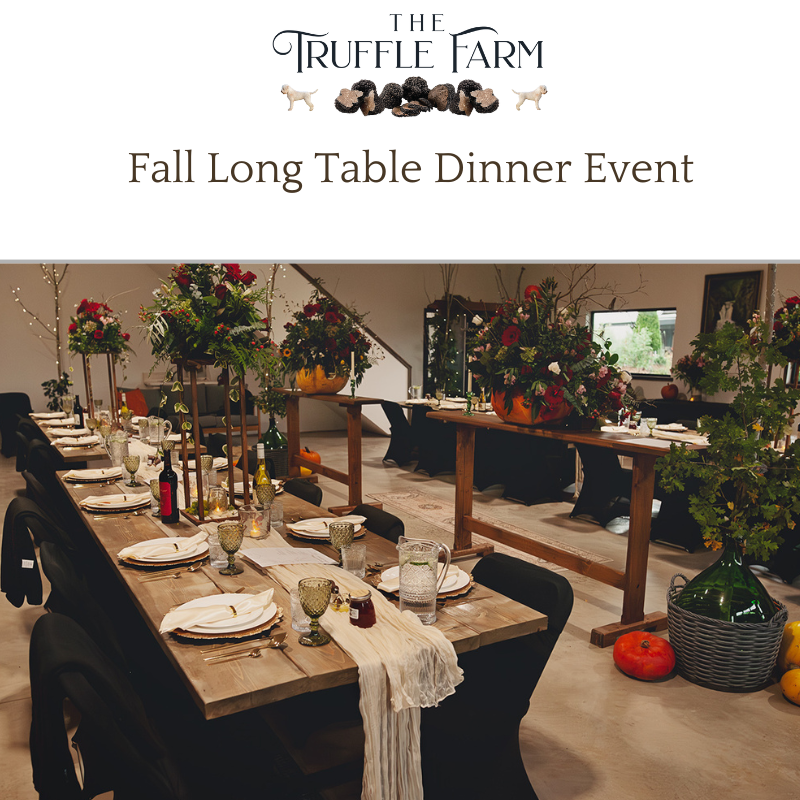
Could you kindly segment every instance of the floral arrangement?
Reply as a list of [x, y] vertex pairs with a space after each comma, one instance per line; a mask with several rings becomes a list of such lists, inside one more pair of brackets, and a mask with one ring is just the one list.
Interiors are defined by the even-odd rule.
[[70, 352], [86, 355], [103, 354], [108, 353], [118, 355], [130, 350], [129, 344], [130, 334], [122, 331], [121, 318], [106, 304], [83, 299], [77, 308], [76, 315], [71, 318], [71, 323], [68, 328], [68, 344]]
[[699, 388], [710, 394], [720, 391], [736, 392], [723, 419], [702, 418], [701, 426], [710, 443], [705, 451], [689, 450], [675, 445], [655, 466], [661, 473], [661, 485], [668, 491], [684, 489], [687, 477], [699, 479], [700, 491], [690, 498], [689, 509], [701, 527], [707, 546], [719, 550], [727, 535], [747, 545], [745, 550], [767, 561], [782, 542], [782, 532], [795, 528], [795, 520], [800, 514], [800, 441], [786, 445], [784, 438], [793, 423], [795, 409], [800, 399], [800, 390], [787, 386], [781, 377], [771, 383], [770, 373], [774, 367], [787, 364], [779, 342], [768, 342], [768, 324], [757, 314], [752, 318], [749, 330], [730, 324], [713, 333], [700, 335], [692, 343], [695, 349], [692, 357], [705, 363]]
[[243, 272], [238, 264], [181, 264], [173, 268], [168, 282], [153, 292], [154, 304], [140, 309], [140, 318], [143, 322], [157, 362], [189, 358], [213, 358], [216, 366], [231, 367], [239, 377], [252, 368], [261, 375], [268, 371], [275, 356], [269, 340], [261, 334], [269, 326], [256, 304], [265, 302], [267, 290], [254, 287], [257, 276], [249, 271]]
[[285, 373], [295, 373], [305, 368], [310, 369], [320, 365], [327, 375], [349, 375], [353, 365], [356, 385], [360, 384], [366, 370], [378, 360], [378, 356], [371, 354], [372, 344], [360, 329], [364, 318], [354, 311], [346, 309], [333, 300], [315, 291], [307, 304], [294, 313], [285, 327], [287, 333], [279, 348]]
[[795, 296], [785, 299], [784, 306], [776, 311], [773, 326], [773, 336], [774, 342], [784, 356], [793, 361], [800, 361], [800, 297]]
[[[540, 286], [530, 285], [525, 290], [523, 300], [510, 299], [501, 306], [495, 316], [481, 327], [472, 343], [471, 370], [479, 386], [488, 392], [504, 392], [506, 411], [511, 411], [514, 396], [522, 395], [526, 404], [539, 408], [539, 417], [544, 421], [561, 418], [566, 410], [563, 406], [567, 403], [578, 415], [593, 418], [632, 404], [632, 398], [628, 391], [631, 376], [616, 368], [617, 356], [609, 352], [610, 341], [601, 345], [594, 341], [590, 330], [578, 322], [578, 310], [574, 305], [557, 309], [557, 282], [547, 277]], [[477, 317], [473, 322], [483, 324]]]
[[704, 374], [706, 363], [702, 355], [695, 352], [681, 358], [672, 368], [673, 375], [685, 383], [693, 390], [697, 389]]

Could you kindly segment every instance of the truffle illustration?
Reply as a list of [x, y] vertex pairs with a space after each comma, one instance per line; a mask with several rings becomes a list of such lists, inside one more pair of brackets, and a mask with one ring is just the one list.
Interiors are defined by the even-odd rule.
[[356, 82], [352, 85], [351, 89], [362, 93], [359, 103], [362, 113], [366, 116], [371, 116], [379, 114], [383, 111], [384, 107], [379, 99], [376, 85], [370, 80], [365, 79]]
[[499, 106], [499, 100], [494, 94], [491, 88], [471, 91], [470, 94], [474, 99], [473, 105], [474, 109], [477, 113], [493, 113]]
[[390, 82], [385, 85], [379, 97], [379, 99], [384, 108], [391, 110], [401, 105], [403, 101], [403, 92], [402, 88], [399, 84]]
[[430, 110], [423, 107], [423, 106], [415, 102], [416, 103], [407, 103], [392, 110], [392, 114], [399, 117], [411, 117], [418, 116], [424, 110]]
[[420, 98], [413, 102], [423, 106], [424, 110], [432, 110], [433, 104], [426, 98]]
[[473, 98], [470, 92], [483, 90], [481, 84], [469, 79], [465, 79], [459, 83], [457, 91], [451, 99], [449, 107], [450, 111], [457, 115], [469, 116], [473, 108]]
[[427, 98], [440, 112], [447, 111], [451, 98], [456, 95], [455, 87], [451, 84], [439, 84], [430, 91]]
[[359, 100], [362, 96], [362, 92], [349, 89], [343, 88], [334, 103], [336, 109], [342, 113], [351, 114], [359, 110]]
[[421, 98], [428, 98], [429, 90], [426, 80], [418, 76], [413, 76], [406, 79], [402, 86], [402, 90], [403, 98], [410, 102], [414, 101]]

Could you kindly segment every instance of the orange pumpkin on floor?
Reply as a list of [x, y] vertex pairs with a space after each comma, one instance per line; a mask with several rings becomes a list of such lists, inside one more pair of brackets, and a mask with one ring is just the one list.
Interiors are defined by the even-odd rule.
[[674, 650], [668, 641], [654, 634], [640, 631], [633, 631], [618, 638], [613, 648], [613, 659], [618, 668], [627, 675], [645, 681], [657, 680], [665, 677], [671, 673], [675, 667], [676, 659]]
[[[300, 450], [300, 455], [305, 458], [318, 464], [321, 464], [321, 457], [319, 453], [315, 451], [311, 451], [308, 447], [305, 447]], [[302, 477], [307, 477], [313, 474], [311, 469], [301, 466], [300, 471]]]

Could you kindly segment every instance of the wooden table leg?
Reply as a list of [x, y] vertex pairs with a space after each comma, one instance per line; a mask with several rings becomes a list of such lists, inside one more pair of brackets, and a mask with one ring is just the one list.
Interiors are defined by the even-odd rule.
[[612, 644], [620, 635], [633, 630], [664, 630], [667, 626], [667, 617], [662, 611], [644, 615], [644, 607], [653, 498], [654, 492], [656, 455], [642, 453], [633, 458], [632, 492], [622, 614], [620, 622], [594, 629], [591, 635], [591, 642], [602, 647]]
[[289, 477], [298, 477], [300, 474], [300, 466], [295, 464], [295, 457], [300, 455], [300, 431], [299, 408], [299, 397], [286, 396], [287, 447], [287, 452], [289, 467]]
[[361, 435], [362, 431], [361, 406], [347, 406], [348, 465], [348, 497], [349, 505], [354, 506], [359, 505], [362, 501], [362, 448]]
[[473, 499], [473, 484], [475, 437], [475, 428], [464, 425], [456, 425], [456, 480], [455, 503], [454, 553], [471, 548], [471, 534], [464, 525], [464, 517], [472, 515]]

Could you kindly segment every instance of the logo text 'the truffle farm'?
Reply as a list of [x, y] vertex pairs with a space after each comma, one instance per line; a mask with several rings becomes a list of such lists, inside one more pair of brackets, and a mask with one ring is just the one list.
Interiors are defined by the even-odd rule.
[[[434, 69], [428, 46], [434, 44], [434, 39], [419, 39], [404, 41], [400, 39], [339, 41], [327, 39], [328, 33], [320, 34], [302, 30], [287, 29], [275, 34], [272, 45], [274, 52], [282, 56], [293, 55], [296, 59], [298, 73], [318, 67], [343, 69], [351, 68]], [[522, 40], [490, 39], [488, 32], [499, 35], [493, 27], [478, 25], [450, 35], [452, 72], [475, 67], [490, 68], [520, 68], [524, 60], [536, 56], [536, 68], [542, 68], [542, 41], [538, 40], [531, 46]], [[390, 13], [394, 32], [414, 32], [445, 33], [441, 14], [410, 14]]]

